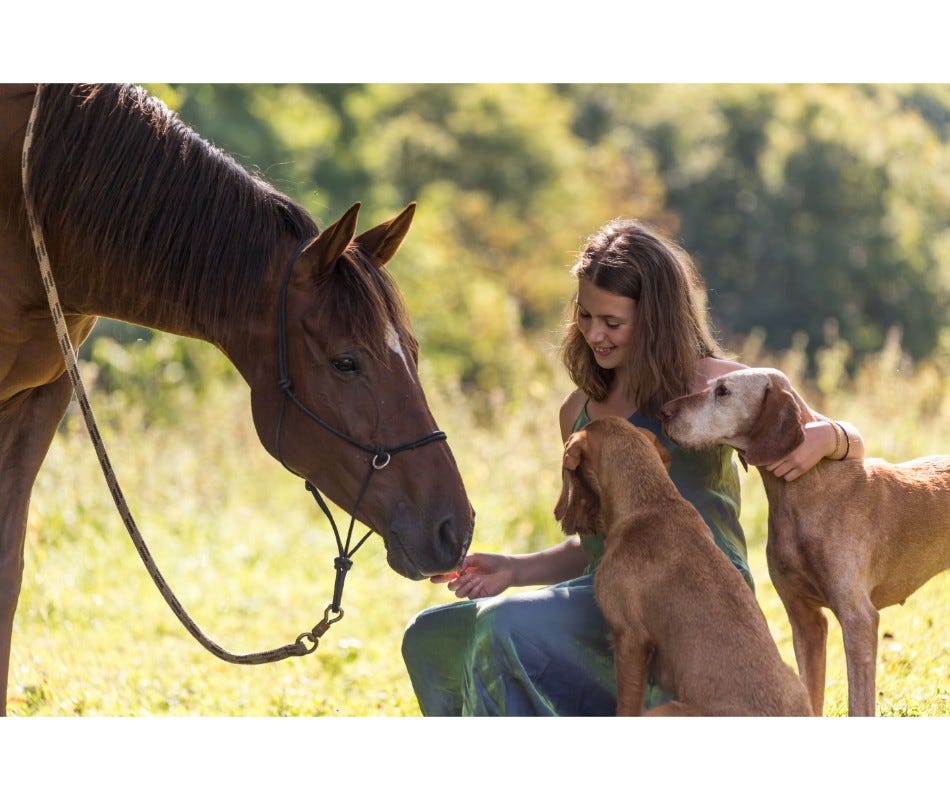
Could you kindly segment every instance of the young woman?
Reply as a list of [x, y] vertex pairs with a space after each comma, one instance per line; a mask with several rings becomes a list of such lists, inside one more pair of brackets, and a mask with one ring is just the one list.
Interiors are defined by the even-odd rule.
[[[571, 274], [577, 278], [577, 295], [561, 348], [563, 362], [577, 388], [565, 399], [559, 415], [562, 441], [595, 418], [618, 415], [655, 433], [672, 454], [671, 476], [683, 495], [696, 506], [713, 533], [714, 539], [752, 586], [744, 537], [739, 521], [739, 479], [729, 446], [702, 452], [681, 450], [663, 436], [657, 412], [666, 401], [704, 388], [709, 380], [745, 366], [723, 358], [706, 322], [699, 278], [687, 253], [637, 220], [610, 221], [590, 238]], [[423, 715], [615, 715], [616, 686], [607, 626], [593, 595], [593, 571], [604, 547], [602, 536], [574, 537], [541, 552], [514, 555], [471, 553], [459, 574], [434, 578], [465, 601], [428, 609], [415, 616], [405, 631], [402, 652]], [[768, 467], [774, 474], [792, 481], [824, 458], [840, 458], [846, 455], [829, 419], [807, 425], [805, 441], [785, 459]], [[863, 458], [864, 444], [858, 431], [844, 422], [850, 443], [847, 458]], [[652, 686], [647, 696], [647, 707], [666, 700], [660, 687]], [[513, 586], [546, 586], [533, 591], [501, 595]]]

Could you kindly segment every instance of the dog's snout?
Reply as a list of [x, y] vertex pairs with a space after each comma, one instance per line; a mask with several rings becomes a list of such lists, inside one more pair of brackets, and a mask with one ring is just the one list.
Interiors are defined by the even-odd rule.
[[670, 404], [662, 406], [659, 412], [659, 416], [662, 422], [667, 423], [671, 422], [675, 416], [675, 408]]

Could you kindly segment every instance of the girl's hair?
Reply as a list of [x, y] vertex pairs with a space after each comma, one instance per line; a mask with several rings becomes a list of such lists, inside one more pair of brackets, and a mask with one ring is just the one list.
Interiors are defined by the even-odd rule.
[[[637, 220], [619, 219], [608, 223], [590, 237], [571, 274], [579, 280], [587, 280], [602, 290], [634, 299], [636, 304], [626, 391], [641, 411], [655, 415], [664, 402], [692, 391], [697, 360], [719, 354], [719, 348], [709, 328], [705, 312], [705, 287], [688, 254], [675, 244]], [[605, 400], [615, 372], [600, 368], [577, 325], [577, 298], [572, 303], [561, 348], [561, 357], [572, 380], [587, 396], [596, 400]]]

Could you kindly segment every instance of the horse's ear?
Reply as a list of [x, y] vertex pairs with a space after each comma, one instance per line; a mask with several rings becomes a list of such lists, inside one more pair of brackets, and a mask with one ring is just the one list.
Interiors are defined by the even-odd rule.
[[412, 202], [401, 213], [392, 219], [373, 228], [356, 237], [356, 242], [381, 266], [387, 264], [397, 252], [409, 230], [415, 211], [416, 204]]
[[336, 222], [324, 229], [307, 247], [304, 252], [307, 256], [311, 267], [310, 276], [315, 278], [330, 270], [342, 255], [354, 238], [360, 204], [357, 202]]

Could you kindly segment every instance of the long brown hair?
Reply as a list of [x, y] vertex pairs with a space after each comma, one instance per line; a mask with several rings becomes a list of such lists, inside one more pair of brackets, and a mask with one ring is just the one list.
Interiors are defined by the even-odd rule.
[[[655, 414], [664, 402], [691, 391], [697, 362], [701, 358], [719, 355], [719, 347], [710, 330], [705, 311], [705, 287], [689, 255], [673, 242], [636, 220], [618, 219], [606, 224], [589, 238], [571, 274], [579, 280], [587, 280], [602, 290], [633, 299], [636, 304], [630, 361], [628, 365], [629, 384], [625, 390], [641, 411]], [[600, 368], [577, 324], [577, 298], [572, 303], [561, 347], [561, 358], [575, 384], [589, 397], [599, 401], [605, 399], [614, 377], [614, 371]]]

